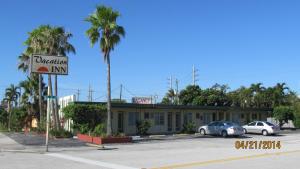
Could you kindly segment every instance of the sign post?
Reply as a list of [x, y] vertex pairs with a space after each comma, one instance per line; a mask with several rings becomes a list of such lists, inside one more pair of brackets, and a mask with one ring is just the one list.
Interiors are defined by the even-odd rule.
[[[31, 56], [30, 63], [30, 73], [47, 74], [51, 77], [51, 74], [60, 75], [67, 75], [68, 73], [68, 58], [65, 56], [57, 56], [41, 55], [35, 54]], [[48, 84], [47, 99], [47, 103], [46, 132], [46, 141], [45, 139], [46, 152], [48, 152], [49, 139], [50, 121], [50, 114], [53, 113], [52, 105], [54, 103], [52, 102], [56, 97], [51, 95], [50, 88], [50, 84]]]

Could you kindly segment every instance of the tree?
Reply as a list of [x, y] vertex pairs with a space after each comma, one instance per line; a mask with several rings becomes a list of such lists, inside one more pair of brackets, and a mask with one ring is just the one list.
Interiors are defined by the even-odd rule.
[[190, 85], [188, 86], [180, 92], [179, 97], [180, 103], [184, 105], [193, 104], [193, 101], [196, 97], [201, 95], [201, 88], [197, 85]]
[[252, 93], [252, 98], [253, 96], [252, 100], [253, 106], [257, 108], [261, 107], [264, 103], [265, 98], [264, 97], [265, 95], [263, 94], [265, 90], [265, 87], [262, 86], [262, 83], [257, 83], [255, 84], [251, 84], [251, 85], [249, 89], [250, 89]]
[[8, 128], [9, 132], [11, 128], [11, 109], [13, 106], [13, 104], [14, 102], [16, 107], [17, 100], [20, 95], [20, 92], [18, 92], [19, 87], [17, 87], [12, 84], [11, 83], [10, 87], [6, 88], [5, 92], [5, 96], [4, 101], [6, 101], [8, 105], [8, 111], [9, 115], [8, 120]]
[[[31, 55], [36, 53], [41, 54], [43, 53], [43, 40], [41, 35], [42, 29], [40, 26], [39, 28], [35, 29], [31, 32], [28, 33], [29, 37], [27, 39], [24, 43], [27, 47], [27, 48], [24, 53], [21, 54], [18, 58], [19, 58], [19, 62], [18, 69], [24, 71], [22, 72], [27, 73], [29, 68], [29, 64], [30, 56]], [[39, 108], [40, 124], [43, 120], [44, 114], [43, 108], [42, 91], [43, 78], [42, 74], [38, 74], [39, 88], [38, 96], [39, 98]]]
[[284, 123], [287, 123], [289, 119], [290, 120], [294, 120], [294, 109], [292, 107], [288, 106], [277, 106], [279, 107], [275, 107], [273, 111], [273, 115], [275, 119], [279, 121], [281, 127]]
[[[72, 34], [65, 31], [63, 27], [53, 27], [49, 25], [42, 25], [35, 29], [29, 33], [29, 36], [25, 43], [27, 45], [26, 54], [32, 54], [36, 53], [49, 55], [62, 56], [66, 56], [67, 53], [75, 53], [75, 49], [72, 44], [71, 45], [68, 41], [72, 36]], [[57, 98], [55, 101], [55, 107], [53, 115], [54, 122], [56, 128], [60, 128], [59, 122]], [[48, 75], [48, 85], [50, 88], [50, 92], [52, 96], [52, 84], [51, 75]], [[57, 76], [55, 76], [55, 86], [54, 91], [56, 97], [57, 95]], [[40, 85], [41, 87], [41, 82]]]
[[[27, 109], [28, 113], [29, 114], [34, 115], [37, 117], [41, 116], [41, 114], [39, 113], [37, 113], [39, 109], [39, 86], [39, 76], [36, 74], [35, 74], [30, 77], [27, 77], [27, 79], [20, 82], [19, 85], [23, 90], [22, 90], [23, 92], [21, 96], [21, 105]], [[42, 84], [42, 88], [45, 88], [45, 84], [43, 82]], [[44, 96], [46, 95], [45, 90], [42, 91], [45, 91], [41, 94]], [[44, 97], [42, 97], [42, 100], [44, 100]]]
[[110, 54], [114, 49], [116, 45], [120, 42], [121, 37], [125, 37], [125, 31], [123, 27], [117, 24], [117, 19], [120, 15], [118, 11], [114, 11], [112, 8], [103, 6], [97, 6], [96, 11], [84, 20], [88, 22], [92, 25], [86, 32], [86, 33], [90, 40], [92, 46], [99, 41], [100, 43], [100, 48], [102, 52], [104, 57], [104, 61], [106, 62], [107, 66], [107, 134], [109, 137], [112, 133], [111, 118], [111, 91], [110, 68]]
[[286, 92], [289, 92], [289, 88], [287, 86], [286, 88], [286, 83], [277, 83], [276, 86], [273, 87], [273, 107], [278, 106], [286, 104], [287, 100], [286, 99]]
[[176, 93], [174, 89], [169, 89], [165, 96], [164, 97], [161, 103], [164, 104], [178, 104], [178, 100], [174, 98], [176, 98], [177, 97]]

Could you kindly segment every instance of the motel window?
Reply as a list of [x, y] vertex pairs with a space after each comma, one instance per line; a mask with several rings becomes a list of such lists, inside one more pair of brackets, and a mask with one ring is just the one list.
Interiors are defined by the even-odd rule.
[[150, 113], [150, 118], [153, 119], [154, 119], [154, 113]]
[[200, 113], [196, 113], [196, 119], [200, 119]]
[[244, 114], [241, 114], [241, 119], [244, 119]]
[[149, 119], [150, 117], [149, 113], [147, 112], [145, 113], [144, 114], [144, 119]]
[[154, 115], [155, 126], [156, 125], [164, 125], [164, 121], [165, 121], [164, 117], [164, 113], [160, 113], [156, 112]]
[[191, 123], [192, 121], [192, 113], [185, 113], [184, 116], [184, 124]]
[[258, 114], [254, 113], [252, 115], [252, 120], [257, 120], [257, 115]]
[[138, 114], [135, 112], [129, 112], [128, 117], [128, 125], [131, 126], [135, 126], [136, 125], [137, 117], [136, 115]]

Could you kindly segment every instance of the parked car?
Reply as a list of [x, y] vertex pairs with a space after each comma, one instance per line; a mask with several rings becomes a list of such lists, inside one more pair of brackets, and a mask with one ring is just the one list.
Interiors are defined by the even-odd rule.
[[241, 126], [232, 122], [220, 121], [214, 121], [216, 122], [212, 122], [207, 125], [206, 125], [199, 127], [198, 132], [202, 135], [207, 135], [205, 134], [212, 135], [220, 135], [224, 137], [231, 136], [240, 136], [244, 134], [243, 129]]
[[280, 128], [279, 126], [269, 122], [265, 121], [255, 121], [243, 126], [244, 131], [245, 135], [247, 133], [252, 133], [263, 134], [265, 136], [272, 134], [278, 134], [280, 132]]

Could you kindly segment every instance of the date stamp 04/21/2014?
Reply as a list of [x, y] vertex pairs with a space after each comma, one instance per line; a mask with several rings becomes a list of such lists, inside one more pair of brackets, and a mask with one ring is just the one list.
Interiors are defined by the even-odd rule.
[[235, 148], [238, 149], [281, 149], [282, 146], [280, 141], [261, 141], [263, 140], [257, 141], [241, 141], [237, 140], [239, 141], [235, 141]]

